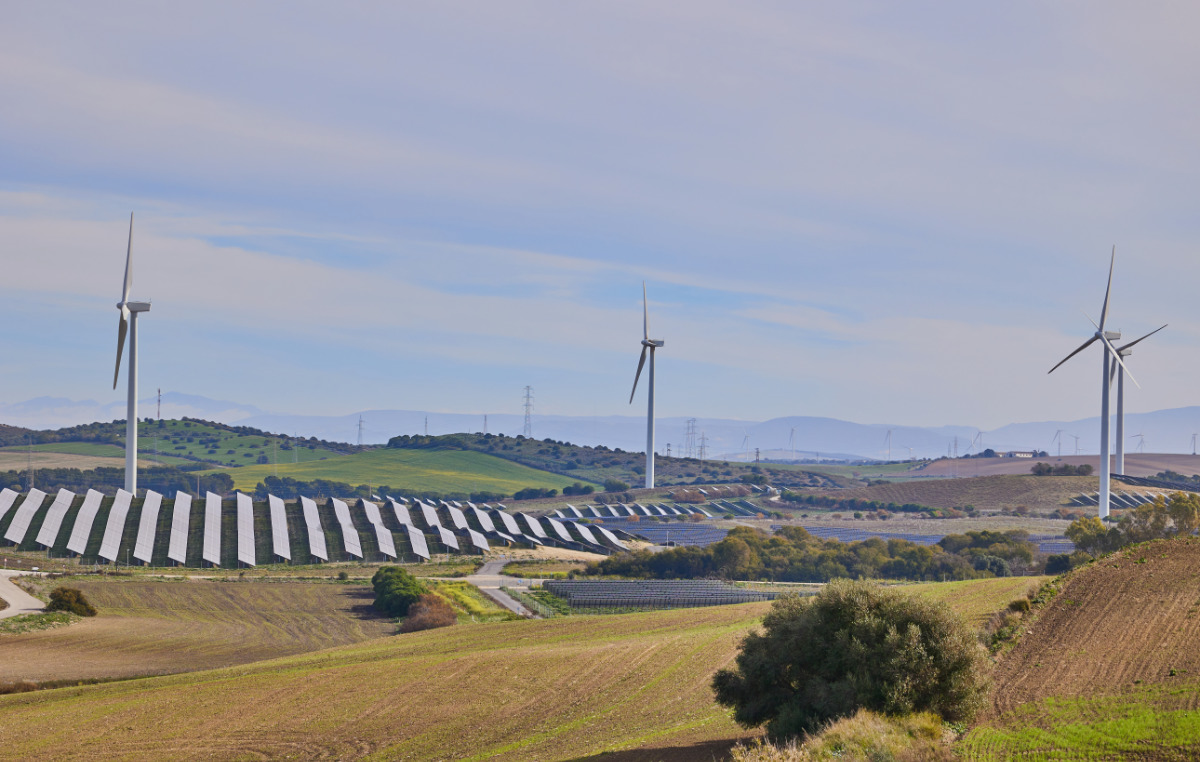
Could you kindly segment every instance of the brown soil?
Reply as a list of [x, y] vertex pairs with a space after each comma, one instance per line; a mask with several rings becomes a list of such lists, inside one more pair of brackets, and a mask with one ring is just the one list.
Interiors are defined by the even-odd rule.
[[[992, 708], [998, 713], [1008, 712], [1021, 704], [1052, 696], [1085, 696], [1117, 693], [1130, 687], [1200, 677], [1200, 539], [1158, 541], [1106, 557], [1072, 575], [1063, 589], [1040, 614], [1012, 651], [1002, 658], [996, 672]], [[1200, 704], [1199, 694], [1190, 703]]]
[[[1028, 475], [1034, 463], [1046, 462], [1054, 466], [1063, 464], [1078, 465], [1087, 464], [1099, 471], [1099, 455], [1079, 455], [1033, 459], [995, 458], [946, 459], [934, 461], [911, 474], [915, 477], [990, 476], [1007, 474]], [[1129, 476], [1150, 477], [1168, 469], [1187, 475], [1200, 473], [1200, 455], [1144, 453], [1132, 454], [1127, 452], [1125, 456], [1125, 471]]]

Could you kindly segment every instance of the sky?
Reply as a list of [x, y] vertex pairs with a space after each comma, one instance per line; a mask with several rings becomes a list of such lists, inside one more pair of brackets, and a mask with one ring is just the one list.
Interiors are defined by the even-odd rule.
[[648, 288], [651, 337], [666, 341], [657, 356], [658, 414], [755, 420], [803, 414], [870, 423], [996, 427], [1012, 422], [1077, 419], [1098, 414], [1101, 356], [1095, 345], [1049, 376], [1046, 371], [1088, 337], [1101, 309], [1111, 250], [1117, 248], [1109, 326], [1132, 338], [1169, 323], [1130, 358], [1129, 412], [1197, 405], [1200, 259], [1195, 190], [1200, 162], [1195, 4], [1049, 3], [530, 2], [106, 3], [8, 3], [0, 30], [0, 322], [0, 404], [50, 395], [107, 402], [125, 397], [111, 386], [129, 215], [135, 212], [133, 297], [154, 303], [139, 323], [142, 388], [201, 395], [279, 412], [330, 416], [369, 408], [520, 414], [523, 386], [532, 385], [538, 414], [640, 415], [646, 391], [628, 404], [642, 332], [642, 283]]

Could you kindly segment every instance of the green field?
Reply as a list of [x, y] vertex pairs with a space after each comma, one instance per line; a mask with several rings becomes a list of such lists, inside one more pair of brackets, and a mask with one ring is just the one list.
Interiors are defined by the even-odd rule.
[[23, 446], [12, 446], [0, 448], [0, 452], [13, 452], [22, 453], [32, 449], [33, 452], [49, 452], [99, 457], [124, 458], [124, 448], [119, 445], [88, 442], [60, 442], [62, 443], [39, 444], [31, 447]]
[[251, 490], [268, 476], [275, 475], [306, 481], [322, 479], [352, 484], [387, 485], [397, 491], [448, 493], [464, 493], [483, 491], [511, 494], [526, 487], [562, 489], [576, 480], [531, 468], [500, 458], [473, 451], [437, 450], [375, 449], [352, 455], [334, 457], [310, 463], [249, 466], [228, 471], [238, 489]]
[[344, 453], [301, 440], [295, 440], [285, 436], [239, 434], [222, 426], [213, 426], [195, 421], [164, 420], [139, 424], [139, 453], [153, 455], [156, 451], [161, 456], [180, 456], [179, 463], [199, 460], [233, 467], [257, 464], [263, 457], [270, 463], [305, 463]]

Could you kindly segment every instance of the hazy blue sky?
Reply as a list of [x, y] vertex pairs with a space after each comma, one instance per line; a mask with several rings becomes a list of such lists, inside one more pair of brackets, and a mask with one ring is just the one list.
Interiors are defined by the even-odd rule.
[[1197, 404], [1200, 133], [1198, 6], [1184, 3], [661, 3], [639, 2], [313, 3], [6, 3], [0, 30], [0, 303], [3, 403], [42, 395], [119, 400], [110, 388], [128, 212], [136, 210], [134, 296], [155, 301], [141, 328], [143, 384], [297, 413], [336, 414], [367, 408], [519, 413], [522, 386], [533, 384], [543, 414], [629, 414], [628, 394], [640, 346], [642, 279], [649, 285], [652, 335], [667, 340], [658, 357], [661, 414], [757, 419], [819, 414], [862, 422], [993, 427], [1012, 421], [1082, 418], [1099, 412], [1099, 350], [1045, 375], [1092, 330], [1081, 309], [1098, 318], [1111, 245], [1118, 246], [1112, 324], [1131, 336], [1171, 323], [1132, 358], [1142, 388], [1128, 395], [1131, 411]]

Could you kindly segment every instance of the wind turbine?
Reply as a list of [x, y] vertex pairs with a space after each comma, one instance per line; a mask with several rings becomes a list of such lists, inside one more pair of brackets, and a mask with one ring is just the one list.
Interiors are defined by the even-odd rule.
[[133, 213], [131, 213], [126, 265], [121, 297], [121, 301], [116, 305], [120, 312], [117, 352], [113, 388], [117, 387], [123, 351], [127, 334], [129, 339], [128, 369], [127, 374], [128, 385], [125, 484], [125, 490], [135, 495], [137, 490], [137, 422], [138, 364], [137, 337], [137, 318], [139, 313], [149, 312], [151, 303], [130, 301], [129, 296], [132, 284], [132, 247]]
[[630, 405], [632, 403], [640, 375], [649, 353], [647, 430], [645, 481], [645, 488], [654, 488], [654, 437], [655, 433], [654, 420], [655, 364], [655, 350], [666, 343], [662, 340], [649, 340], [648, 325], [648, 311], [645, 282], [643, 282], [644, 334], [641, 354], [630, 398]]
[[1056, 431], [1056, 433], [1049, 444], [1053, 445], [1057, 440], [1058, 444], [1058, 457], [1061, 457], [1061, 435], [1064, 433], [1061, 429]]
[[[1110, 459], [1110, 390], [1111, 384], [1110, 363], [1115, 362], [1128, 374], [1128, 370], [1112, 342], [1121, 338], [1120, 333], [1105, 330], [1110, 298], [1113, 271], [1115, 264], [1115, 245], [1110, 260], [1110, 271], [1099, 323], [1094, 335], [1047, 372], [1052, 372], [1093, 343], [1099, 341], [1104, 349], [1102, 356], [1102, 389], [1100, 447], [1100, 488], [1098, 506], [1098, 514], [1101, 519], [1109, 516], [1111, 464]], [[1140, 388], [1132, 374], [1129, 374], [1130, 379]]]
[[892, 431], [890, 428], [887, 432], [885, 439], [885, 443], [887, 447], [888, 458], [888, 462], [892, 461], [891, 460], [891, 449]]
[[[1116, 432], [1117, 449], [1116, 456], [1116, 473], [1124, 475], [1124, 440], [1123, 435], [1124, 425], [1124, 379], [1125, 373], [1121, 373], [1117, 378], [1117, 399]], [[1132, 347], [1138, 343], [1168, 326], [1164, 325], [1132, 342], [1124, 345], [1117, 350], [1118, 354], [1123, 358], [1129, 357], [1132, 353]], [[1117, 369], [1115, 365], [1111, 368], [1110, 377], [1110, 386], [1113, 376], [1117, 374]]]
[[1130, 437], [1131, 440], [1135, 438], [1139, 439], [1139, 443], [1137, 449], [1139, 453], [1144, 452], [1144, 434], [1139, 433]]

